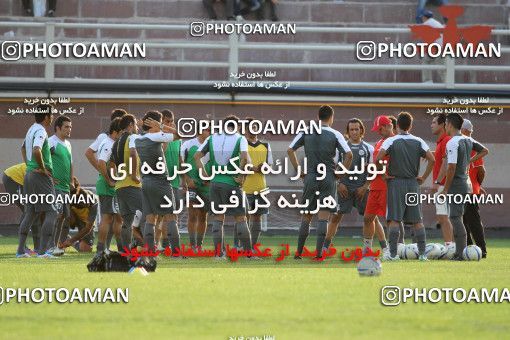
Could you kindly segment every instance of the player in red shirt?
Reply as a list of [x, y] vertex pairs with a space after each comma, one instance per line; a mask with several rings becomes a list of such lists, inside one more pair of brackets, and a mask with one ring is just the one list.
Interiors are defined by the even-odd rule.
[[[467, 236], [467, 244], [469, 245], [473, 244], [473, 238], [476, 245], [479, 246], [482, 251], [482, 258], [486, 258], [487, 251], [486, 248], [486, 243], [483, 224], [479, 212], [479, 207], [477, 202], [472, 203], [466, 203], [463, 218], [463, 222], [466, 228]], [[470, 163], [469, 170], [469, 176], [472, 186], [472, 194], [474, 195], [487, 194], [481, 186], [485, 176], [485, 171], [483, 158], [480, 158], [474, 162]], [[463, 135], [470, 137], [473, 131], [473, 125], [468, 119], [464, 119], [461, 131]], [[472, 150], [471, 157], [473, 157], [476, 152]]]
[[[384, 220], [386, 220], [386, 208], [387, 204], [386, 200], [387, 190], [385, 179], [381, 175], [377, 175], [370, 183], [369, 193], [364, 215], [363, 238], [364, 236], [363, 247], [364, 252], [368, 248], [372, 248], [372, 241], [377, 228], [379, 241], [380, 240], [382, 244], [381, 238], [386, 246], [380, 245], [383, 249], [383, 260], [387, 256], [389, 256], [389, 250], [387, 247], [384, 235], [384, 230], [377, 216], [379, 216]], [[394, 129], [393, 124], [389, 117], [382, 115], [375, 119], [372, 131], [377, 132], [382, 138], [375, 144], [373, 160], [375, 160], [382, 144], [386, 138], [394, 136]], [[384, 159], [388, 161], [389, 157]]]
[[[446, 144], [452, 138], [445, 131], [446, 116], [444, 113], [440, 113], [433, 118], [431, 125], [432, 133], [437, 136], [436, 145], [436, 149], [434, 153], [435, 161], [432, 176], [433, 180], [432, 193], [437, 196], [443, 189], [446, 177]], [[448, 214], [447, 202], [443, 202], [443, 204], [436, 203], [435, 205], [436, 209], [436, 214], [438, 222], [441, 226], [442, 233], [445, 244], [448, 247], [453, 245], [453, 229]]]

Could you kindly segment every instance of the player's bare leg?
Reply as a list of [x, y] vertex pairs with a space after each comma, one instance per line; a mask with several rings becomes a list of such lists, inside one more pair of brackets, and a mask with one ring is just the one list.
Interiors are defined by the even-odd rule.
[[445, 245], [450, 245], [453, 241], [453, 228], [449, 218], [447, 215], [437, 215], [437, 218], [439, 225], [440, 223], [442, 235], [445, 242]]
[[165, 247], [168, 246], [168, 238], [165, 243], [165, 241], [163, 235], [163, 229], [162, 231], [163, 225], [163, 219], [162, 217], [158, 217], [155, 224], [155, 242], [156, 246], [159, 246], [161, 244], [163, 248], [167, 248]]
[[93, 227], [93, 222], [87, 222], [86, 226], [80, 230], [77, 234], [72, 237], [65, 240], [59, 244], [60, 249], [61, 248], [66, 248], [71, 246], [83, 238], [89, 233], [92, 231]]
[[114, 214], [113, 227], [112, 225], [114, 235], [116, 240], [118, 251], [123, 251], [122, 239], [121, 236], [123, 220], [120, 214]]
[[143, 235], [141, 230], [140, 227], [134, 227], [133, 230], [133, 237], [138, 243], [139, 244], [143, 244]]

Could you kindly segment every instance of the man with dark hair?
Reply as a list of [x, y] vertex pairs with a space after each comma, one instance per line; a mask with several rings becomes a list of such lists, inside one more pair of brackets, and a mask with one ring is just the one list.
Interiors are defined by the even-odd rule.
[[131, 247], [133, 229], [138, 227], [142, 218], [142, 198], [139, 161], [135, 146], [135, 141], [138, 136], [138, 129], [136, 117], [130, 114], [125, 114], [120, 120], [120, 133], [112, 148], [111, 160], [117, 174], [116, 177], [120, 179], [115, 182], [115, 191], [119, 206], [119, 212], [122, 217], [121, 242], [123, 247]]
[[392, 124], [393, 128], [393, 134], [397, 134], [397, 118], [393, 116], [388, 116], [388, 117], [390, 120]]
[[[118, 204], [115, 194], [115, 182], [110, 175], [109, 166], [114, 142], [119, 136], [121, 118], [116, 118], [110, 123], [109, 134], [101, 143], [98, 149], [98, 166], [99, 172], [96, 184], [96, 192], [99, 197], [101, 220], [99, 227], [97, 250], [97, 254], [101, 255], [103, 251], [107, 250], [108, 246], [104, 247], [108, 237], [109, 230], [112, 229], [116, 237], [120, 239], [120, 233], [122, 221], [119, 211]], [[122, 241], [117, 244], [119, 252], [122, 249]]]
[[[191, 166], [191, 170], [185, 174], [183, 180], [186, 184], [187, 192], [189, 196], [190, 205], [188, 208], [188, 233], [197, 235], [194, 243], [198, 249], [201, 249], [206, 231], [207, 227], [207, 216], [210, 211], [209, 194], [209, 183], [202, 180], [199, 173], [194, 157], [199, 148], [210, 135], [210, 129], [206, 129], [196, 137], [188, 140], [183, 143], [181, 149], [181, 158], [183, 162]], [[207, 173], [210, 173], [209, 153], [203, 157], [201, 161], [205, 165]], [[205, 204], [202, 208], [193, 207], [202, 202]]]
[[[91, 165], [99, 172], [96, 155], [99, 147], [103, 140], [107, 137], [107, 133], [100, 133], [96, 138], [92, 144], [86, 149], [85, 155]], [[120, 118], [127, 114], [126, 110], [117, 108], [113, 110], [110, 117], [112, 122], [116, 118]]]
[[[223, 234], [223, 227], [225, 215], [233, 216], [235, 220], [235, 225], [234, 227], [237, 231], [237, 235], [245, 251], [251, 250], [251, 235], [247, 224], [247, 220], [245, 214], [245, 195], [241, 188], [245, 179], [244, 175], [231, 174], [235, 169], [231, 162], [232, 160], [242, 170], [249, 161], [248, 150], [248, 144], [246, 138], [237, 132], [237, 124], [238, 118], [235, 116], [228, 116], [223, 120], [224, 130], [220, 133], [212, 134], [199, 148], [194, 157], [198, 170], [207, 176], [211, 173], [206, 171], [202, 162], [202, 158], [206, 155], [209, 155], [210, 162], [214, 176], [211, 180], [209, 195], [211, 210], [214, 217], [212, 225], [213, 240], [217, 259], [225, 259], [224, 241]], [[236, 199], [238, 203], [236, 207], [231, 206], [232, 199]], [[218, 169], [229, 170], [227, 175], [223, 170], [220, 174], [214, 171]], [[231, 205], [228, 207], [223, 207], [223, 205]]]
[[[387, 217], [389, 224], [390, 260], [399, 260], [397, 253], [397, 245], [399, 238], [401, 223], [405, 221], [413, 224], [418, 246], [420, 261], [428, 261], [425, 254], [426, 236], [422, 220], [421, 204], [412, 205], [407, 201], [408, 194], [420, 196], [420, 187], [432, 171], [435, 160], [426, 143], [420, 138], [410, 134], [413, 119], [410, 113], [401, 112], [397, 118], [398, 135], [386, 139], [382, 144], [376, 160], [376, 165], [380, 166], [379, 160], [381, 162], [387, 154], [390, 158], [388, 170], [387, 191]], [[420, 159], [425, 157], [429, 163], [423, 175], [419, 177]]]
[[94, 235], [93, 229], [96, 219], [98, 207], [98, 199], [96, 195], [90, 191], [81, 187], [76, 177], [74, 177], [70, 194], [76, 198], [73, 204], [71, 204], [71, 212], [67, 230], [64, 231], [66, 232], [72, 227], [78, 229], [78, 232], [73, 236], [67, 239], [67, 233], [64, 236], [66, 237], [64, 241], [58, 245], [61, 248], [66, 248], [73, 245], [78, 252], [91, 252], [93, 247]]
[[[303, 214], [299, 231], [298, 244], [295, 259], [301, 259], [301, 255], [307, 238], [309, 234], [311, 220], [313, 215], [307, 212], [317, 210], [317, 204], [336, 196], [336, 182], [338, 178], [335, 173], [336, 165], [335, 159], [337, 153], [343, 156], [343, 164], [345, 168], [349, 169], [352, 161], [352, 153], [342, 134], [336, 130], [331, 128], [334, 120], [334, 112], [332, 107], [326, 105], [319, 108], [318, 117], [321, 123], [321, 133], [314, 132], [309, 134], [299, 133], [291, 143], [287, 151], [291, 162], [296, 172], [300, 167], [296, 155], [296, 151], [303, 146], [307, 163], [306, 175], [301, 172], [301, 177], [304, 178], [304, 184], [302, 202], [310, 202]], [[328, 222], [331, 213], [337, 209], [319, 209], [318, 215], [316, 253], [316, 259], [322, 259], [322, 251], [327, 232]], [[321, 180], [316, 180], [319, 175], [318, 167], [325, 167], [326, 176]]]
[[[475, 201], [472, 203], [465, 203], [465, 211], [463, 217], [463, 222], [465, 226], [467, 234], [467, 244], [472, 246], [474, 238], [475, 244], [481, 248], [482, 254], [482, 258], [486, 258], [487, 253], [485, 236], [484, 233], [484, 227], [481, 220], [478, 203]], [[470, 162], [469, 171], [469, 176], [472, 186], [472, 196], [483, 194], [486, 194], [485, 190], [480, 186], [484, 180], [486, 171], [485, 170], [483, 157], [473, 162]], [[473, 129], [473, 125], [470, 120], [464, 119], [461, 130], [461, 133], [468, 138], [472, 138]], [[471, 158], [476, 155], [476, 151], [471, 151]]]
[[[432, 180], [433, 180], [432, 192], [437, 197], [438, 193], [442, 191], [444, 187], [446, 171], [446, 145], [451, 137], [445, 131], [446, 116], [443, 112], [433, 118], [431, 126], [432, 133], [437, 136], [436, 149], [434, 153], [435, 161]], [[453, 233], [452, 226], [448, 217], [448, 210], [446, 202], [442, 204], [435, 202], [437, 220], [441, 226], [442, 234], [446, 247], [450, 247], [453, 246]]]
[[[400, 234], [399, 238], [398, 243], [404, 245], [404, 239], [405, 233], [404, 224], [407, 222], [404, 222], [400, 224]], [[393, 116], [389, 116], [387, 117], [391, 120], [393, 127], [393, 135], [395, 135], [398, 133], [397, 128], [397, 118]], [[378, 220], [376, 221], [381, 228], [382, 228], [381, 224]], [[379, 226], [377, 230], [376, 228], [376, 231], [380, 229], [379, 228]], [[384, 232], [384, 230], [382, 230], [383, 234]], [[387, 184], [384, 181], [385, 185]], [[383, 210], [386, 211], [386, 208]], [[378, 232], [379, 233], [380, 231], [378, 231]]]
[[[340, 179], [337, 184], [338, 203], [337, 210], [331, 217], [329, 222], [327, 235], [323, 248], [327, 249], [336, 233], [343, 216], [350, 213], [353, 207], [358, 211], [359, 215], [363, 216], [365, 211], [366, 203], [369, 192], [368, 189], [370, 183], [367, 179], [367, 166], [373, 162], [374, 147], [367, 143], [363, 140], [365, 129], [363, 122], [357, 118], [353, 118], [348, 121], [346, 128], [346, 134], [348, 138], [347, 144], [352, 152], [353, 157], [350, 170], [360, 169], [364, 172], [360, 175], [352, 176], [345, 176]], [[388, 248], [384, 239], [383, 249]]]
[[[260, 141], [254, 131], [248, 130], [246, 136], [248, 143], [248, 155], [253, 166], [254, 174], [247, 175], [243, 186], [243, 190], [246, 194], [247, 198], [247, 209], [249, 213], [247, 213], [248, 224], [250, 228], [250, 232], [252, 240], [252, 247], [257, 244], [261, 231], [262, 215], [268, 215], [268, 208], [259, 207], [258, 203], [263, 204], [264, 200], [260, 198], [260, 193], [265, 190], [269, 190], [266, 183], [265, 175], [260, 171], [265, 164], [273, 165], [273, 158], [271, 148], [269, 143]], [[256, 119], [249, 117], [245, 119], [249, 124]]]
[[327, 121], [334, 116], [334, 111], [332, 107], [328, 105], [324, 105], [319, 108], [318, 117], [321, 122], [323, 121], [325, 122]]
[[113, 109], [110, 117], [111, 121], [112, 121], [117, 118], [121, 118], [126, 115], [128, 114], [126, 110], [119, 108], [115, 108], [117, 109]]
[[[462, 135], [460, 130], [462, 129], [463, 119], [458, 113], [449, 113], [446, 118], [446, 131], [451, 138], [446, 145], [448, 166], [447, 167], [446, 178], [443, 191], [439, 193], [444, 195], [448, 194], [465, 196], [471, 192], [468, 170], [469, 165], [488, 154], [488, 150], [484, 146], [473, 139]], [[453, 260], [462, 261], [462, 253], [467, 245], [466, 230], [462, 218], [464, 211], [464, 203], [456, 203], [453, 198], [448, 204], [450, 221], [453, 227], [453, 235], [455, 242], [456, 249]], [[473, 149], [477, 153], [472, 157], [470, 156]]]
[[55, 180], [55, 189], [57, 197], [64, 203], [56, 203], [58, 215], [54, 234], [50, 242], [50, 248], [48, 252], [56, 256], [63, 255], [64, 250], [57, 247], [58, 243], [64, 241], [67, 236], [67, 232], [62, 230], [64, 226], [68, 226], [68, 222], [70, 215], [70, 207], [69, 203], [65, 203], [69, 196], [73, 174], [73, 170], [72, 149], [69, 140], [72, 128], [72, 122], [70, 118], [66, 116], [59, 116], [55, 121], [54, 128], [55, 134], [48, 139], [51, 153], [53, 168], [53, 177]]
[[[181, 211], [181, 196], [180, 192], [181, 180], [180, 176], [175, 173], [181, 169], [182, 160], [180, 156], [180, 152], [182, 141], [183, 140], [175, 138], [176, 139], [168, 143], [164, 143], [163, 147], [165, 154], [166, 167], [167, 167], [169, 178], [174, 178], [170, 181], [174, 196], [175, 210]], [[165, 249], [169, 244], [167, 229], [162, 220], [158, 222], [159, 225], [156, 231], [156, 244], [162, 235], [162, 248]], [[175, 127], [175, 117], [173, 112], [169, 110], [162, 110], [161, 112], [163, 116], [162, 119], [164, 125]], [[168, 221], [175, 221], [177, 228], [179, 224], [178, 215], [172, 213]], [[196, 235], [189, 232], [190, 242], [193, 247], [196, 246]]]
[[[366, 207], [364, 211], [363, 240], [363, 251], [367, 252], [369, 248], [371, 251], [374, 234], [377, 234], [383, 253], [383, 260], [389, 259], [389, 251], [384, 251], [387, 245], [384, 229], [379, 219], [386, 220], [387, 192], [387, 185], [382, 175], [378, 175], [371, 181], [367, 182], [369, 185], [369, 191], [367, 199]], [[375, 119], [371, 131], [376, 132], [382, 137], [375, 145], [373, 153], [372, 162], [374, 162], [385, 139], [394, 136], [394, 128], [393, 121], [396, 127], [396, 117], [381, 115]], [[389, 161], [389, 157], [385, 157], [384, 161]]]
[[[50, 128], [53, 117], [53, 107], [50, 105], [38, 105], [35, 115], [35, 123], [31, 126], [26, 135], [22, 148], [22, 155], [27, 165], [27, 168], [24, 180], [24, 194], [29, 195], [33, 194], [46, 196], [55, 195], [55, 190], [52, 175], [53, 167], [51, 153], [46, 128]], [[28, 232], [36, 220], [44, 214], [44, 219], [40, 233], [41, 237], [41, 241], [38, 250], [38, 257], [45, 258], [51, 258], [54, 256], [46, 252], [53, 230], [57, 216], [56, 208], [54, 204], [50, 204], [45, 201], [39, 201], [34, 204], [27, 202], [25, 206], [25, 213], [22, 221], [20, 225], [19, 236], [19, 242], [16, 257], [31, 257], [25, 251], [25, 245]]]
[[[97, 157], [99, 147], [105, 138], [109, 137], [107, 133], [100, 133], [91, 145], [87, 149], [85, 153], [87, 159], [94, 169], [99, 172]], [[111, 121], [117, 118], [120, 118], [127, 114], [126, 110], [119, 108], [117, 108], [112, 110], [110, 117]], [[107, 241], [106, 248], [109, 248], [113, 235], [113, 230], [110, 230], [107, 237]], [[114, 224], [120, 228], [122, 221], [119, 215], [115, 215], [115, 219]], [[121, 240], [117, 238], [117, 245], [119, 248]]]
[[[154, 229], [158, 219], [162, 219], [164, 223], [167, 223], [167, 229], [168, 237], [171, 249], [174, 252], [180, 248], [180, 237], [178, 228], [176, 222], [172, 217], [175, 207], [175, 203], [171, 186], [167, 179], [168, 174], [164, 158], [163, 143], [168, 143], [174, 140], [174, 136], [177, 132], [173, 126], [167, 126], [162, 123], [162, 114], [157, 111], [150, 111], [145, 114], [142, 120], [144, 124], [142, 128], [144, 133], [135, 139], [135, 146], [142, 164], [142, 200], [143, 213], [146, 219], [143, 234], [144, 239], [149, 251], [154, 251], [155, 247], [155, 233]], [[159, 171], [143, 171], [143, 167], [150, 169], [156, 169]]]
[[[11, 195], [16, 194], [22, 194], [24, 191], [23, 187], [24, 185], [24, 179], [26, 172], [27, 164], [24, 162], [12, 166], [8, 168], [4, 171], [2, 181], [4, 186], [5, 192]], [[39, 248], [40, 237], [39, 235], [41, 220], [37, 218], [31, 228], [33, 241], [33, 250], [25, 246], [25, 252], [31, 255], [37, 255], [37, 252], [35, 250]], [[22, 215], [20, 219], [20, 224], [23, 219], [25, 210], [24, 206], [18, 201], [16, 201], [16, 205], [21, 209]]]

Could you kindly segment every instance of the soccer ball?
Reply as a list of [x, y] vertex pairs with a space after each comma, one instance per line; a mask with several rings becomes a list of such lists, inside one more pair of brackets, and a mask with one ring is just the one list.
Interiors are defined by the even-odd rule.
[[468, 245], [463, 251], [462, 255], [463, 255], [464, 260], [473, 261], [480, 261], [480, 260], [482, 256], [482, 252], [480, 248], [478, 246], [474, 245]]
[[382, 266], [380, 260], [374, 257], [370, 256], [368, 256], [360, 260], [357, 266], [357, 269], [360, 276], [377, 276], [381, 274], [382, 270]]
[[406, 259], [417, 259], [419, 255], [417, 244], [413, 243], [414, 244], [409, 244], [405, 246], [403, 253], [403, 258]]
[[456, 251], [456, 247], [454, 242], [447, 247], [445, 245], [444, 248], [445, 249], [440, 256], [439, 259], [448, 259], [448, 260], [452, 259]]
[[438, 244], [434, 243], [429, 243], [431, 244], [427, 244], [425, 250], [425, 255], [426, 255], [428, 259], [438, 259], [441, 254], [442, 254], [442, 250], [439, 246]]
[[397, 246], [397, 255], [401, 258], [403, 259], [404, 258], [404, 254], [405, 244], [403, 243], [398, 243]]
[[440, 250], [440, 256], [439, 254], [438, 259], [443, 259], [443, 258], [447, 251], [446, 247], [442, 244], [438, 243], [437, 244]]

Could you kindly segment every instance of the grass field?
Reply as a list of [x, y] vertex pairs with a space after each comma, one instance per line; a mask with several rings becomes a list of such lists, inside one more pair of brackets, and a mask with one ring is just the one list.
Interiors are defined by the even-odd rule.
[[[129, 287], [129, 304], [25, 304], [9, 303], [0, 306], [1, 339], [81, 339], [94, 337], [98, 339], [122, 338], [195, 338], [228, 339], [232, 336], [259, 337], [270, 335], [278, 339], [336, 339], [348, 337], [378, 339], [411, 337], [416, 338], [506, 338], [510, 332], [510, 307], [508, 303], [497, 304], [451, 303], [404, 304], [397, 307], [385, 307], [380, 302], [380, 289], [387, 284], [405, 287], [499, 288], [510, 287], [510, 240], [490, 240], [488, 258], [480, 262], [452, 262], [446, 261], [383, 263], [383, 274], [379, 277], [359, 277], [354, 264], [346, 264], [332, 257], [323, 263], [313, 263], [307, 259], [299, 262], [289, 258], [277, 264], [273, 257], [262, 261], [219, 262], [208, 259], [173, 260], [165, 257], [159, 260], [157, 271], [147, 276], [118, 273], [87, 273], [86, 265], [92, 254], [78, 254], [73, 250], [58, 259], [14, 259], [16, 238], [0, 238], [0, 287], [29, 287], [106, 288]], [[265, 245], [279, 248], [280, 243], [290, 243], [294, 248], [296, 238], [280, 237], [266, 237], [261, 240]], [[346, 238], [336, 238], [338, 249], [358, 246], [360, 241]], [[312, 245], [316, 242], [312, 237], [307, 244]]]

